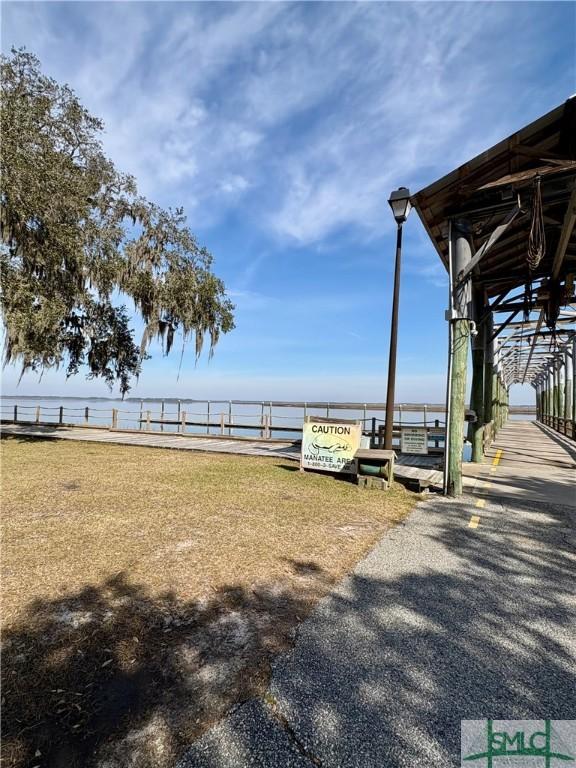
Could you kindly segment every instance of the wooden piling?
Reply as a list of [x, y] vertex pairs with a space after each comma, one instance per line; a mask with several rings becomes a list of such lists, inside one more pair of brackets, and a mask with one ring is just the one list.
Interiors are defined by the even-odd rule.
[[472, 454], [471, 458], [472, 462], [481, 463], [483, 458], [484, 408], [484, 350], [482, 340], [477, 338], [473, 339], [472, 352], [472, 376], [471, 399], [471, 409], [475, 411], [476, 415], [476, 422], [470, 422], [469, 434], [472, 447]]
[[492, 393], [492, 410], [493, 432], [494, 438], [497, 434], [499, 429], [499, 378], [493, 365], [492, 381], [492, 385], [491, 389]]
[[572, 404], [573, 393], [572, 392], [573, 382], [571, 366], [571, 357], [566, 349], [564, 362], [565, 376], [565, 418], [569, 421], [571, 421], [573, 417]]
[[62, 425], [63, 423], [63, 413], [64, 409], [63, 406], [60, 406], [59, 409], [59, 425]]
[[462, 492], [462, 460], [464, 429], [467, 363], [470, 332], [470, 322], [466, 319], [457, 319], [452, 322], [452, 357], [451, 376], [450, 409], [449, 422], [448, 426], [450, 437], [448, 449], [448, 476], [447, 493], [452, 496], [459, 496]]
[[462, 468], [464, 437], [464, 425], [466, 401], [466, 383], [470, 322], [472, 306], [472, 287], [470, 278], [462, 280], [460, 277], [472, 259], [469, 222], [462, 220], [450, 222], [450, 335], [450, 372], [446, 448], [447, 452], [445, 468], [445, 490], [448, 495], [459, 496], [462, 492]]
[[572, 348], [572, 356], [571, 354], [572, 362], [572, 439], [576, 439], [576, 336], [573, 341]]

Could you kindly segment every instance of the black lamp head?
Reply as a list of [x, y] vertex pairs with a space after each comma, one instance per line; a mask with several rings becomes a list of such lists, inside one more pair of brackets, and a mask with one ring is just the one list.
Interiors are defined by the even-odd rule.
[[388, 201], [392, 210], [395, 219], [398, 224], [401, 224], [405, 222], [411, 210], [410, 193], [407, 187], [401, 187], [392, 192]]

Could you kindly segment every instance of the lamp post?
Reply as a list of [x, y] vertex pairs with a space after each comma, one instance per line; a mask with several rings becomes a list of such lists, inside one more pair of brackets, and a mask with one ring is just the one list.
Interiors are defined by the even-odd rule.
[[410, 192], [406, 187], [401, 187], [397, 190], [392, 192], [388, 201], [391, 207], [397, 226], [397, 235], [393, 300], [391, 326], [389, 359], [386, 404], [385, 439], [385, 449], [392, 449], [395, 394], [398, 318], [400, 283], [402, 239], [402, 229], [411, 209]]

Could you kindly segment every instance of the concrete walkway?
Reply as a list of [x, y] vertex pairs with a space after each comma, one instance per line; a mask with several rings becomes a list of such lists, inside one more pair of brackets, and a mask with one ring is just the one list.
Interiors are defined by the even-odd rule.
[[[437, 497], [419, 505], [404, 525], [393, 529], [302, 625], [293, 651], [276, 662], [266, 699], [245, 703], [193, 745], [177, 768], [319, 768], [446, 768], [460, 764], [460, 720], [465, 719], [541, 718], [570, 719], [576, 718], [576, 510], [570, 449], [540, 427], [513, 422], [501, 434], [491, 462], [485, 465], [489, 486], [480, 491], [476, 475], [470, 482], [477, 492], [455, 501]], [[537, 448], [540, 458], [529, 471], [530, 455]]]

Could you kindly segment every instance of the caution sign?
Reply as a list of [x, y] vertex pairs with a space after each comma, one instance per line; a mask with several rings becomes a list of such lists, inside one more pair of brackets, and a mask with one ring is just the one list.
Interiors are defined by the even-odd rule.
[[414, 454], [428, 454], [428, 442], [427, 429], [424, 427], [401, 427], [401, 453]]
[[354, 469], [354, 455], [360, 446], [361, 434], [361, 424], [357, 421], [325, 419], [309, 417], [303, 425], [301, 468], [342, 473], [352, 473]]

